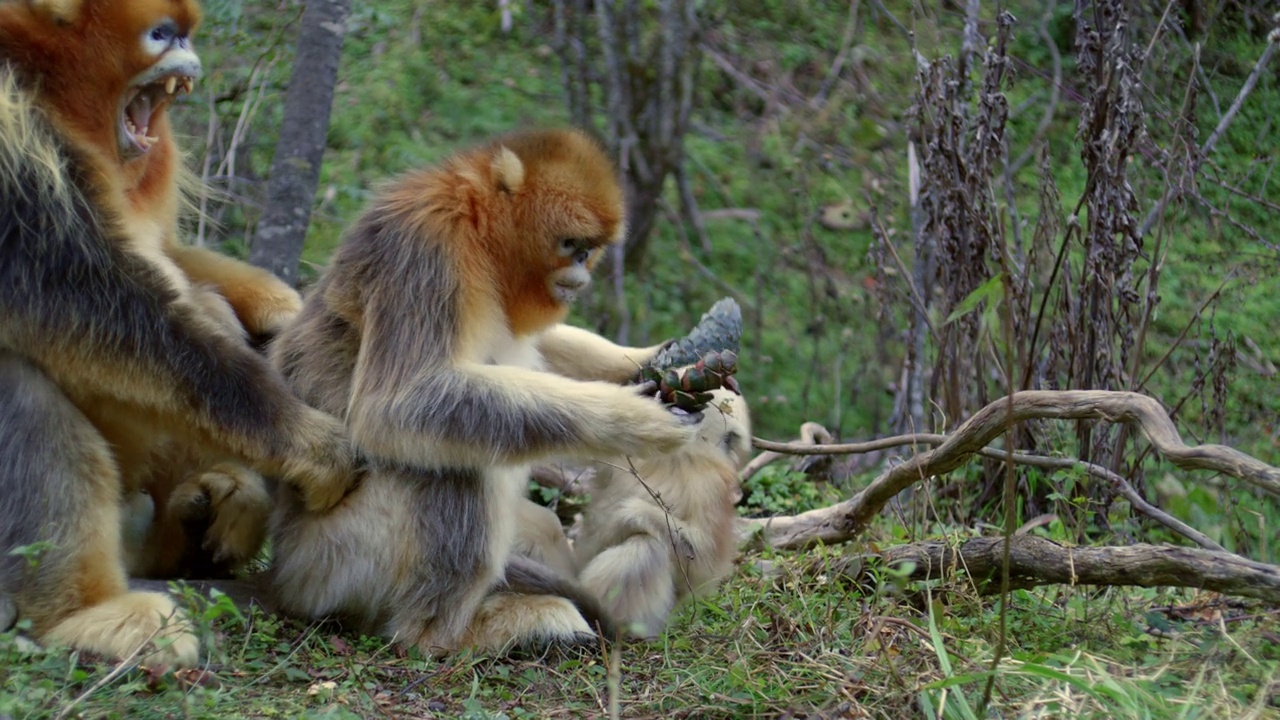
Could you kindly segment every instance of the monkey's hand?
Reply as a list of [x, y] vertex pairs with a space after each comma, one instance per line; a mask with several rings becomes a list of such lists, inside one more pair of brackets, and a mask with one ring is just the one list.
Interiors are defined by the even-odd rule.
[[214, 562], [224, 562], [236, 566], [252, 558], [261, 549], [265, 536], [272, 505], [272, 501], [263, 478], [246, 467], [232, 463], [220, 463], [207, 471], [191, 478], [177, 487], [168, 502], [168, 512], [179, 518], [186, 519], [207, 515], [210, 521], [203, 542], [204, 547], [212, 552]]
[[302, 308], [302, 301], [298, 292], [271, 273], [263, 269], [206, 248], [187, 246], [171, 243], [166, 252], [192, 281], [210, 286], [227, 300], [246, 332], [255, 340], [267, 339], [274, 336], [293, 320]]
[[680, 449], [696, 437], [698, 426], [702, 419], [702, 413], [679, 410], [653, 401], [653, 396], [625, 395], [627, 402], [613, 403], [608, 408], [613, 417], [601, 418], [599, 423], [591, 422], [584, 424], [599, 434], [594, 442], [607, 455], [629, 455], [644, 456], [669, 453]]
[[307, 509], [313, 512], [322, 512], [336, 505], [356, 483], [362, 473], [362, 469], [345, 428], [338, 420], [324, 413], [308, 408], [308, 412], [298, 424], [294, 436], [295, 444], [293, 456], [285, 460], [283, 467], [286, 480], [300, 491]]
[[243, 290], [236, 309], [239, 317], [247, 332], [256, 339], [268, 339], [276, 335], [292, 322], [302, 308], [302, 299], [298, 292], [272, 275], [262, 280], [262, 285]]

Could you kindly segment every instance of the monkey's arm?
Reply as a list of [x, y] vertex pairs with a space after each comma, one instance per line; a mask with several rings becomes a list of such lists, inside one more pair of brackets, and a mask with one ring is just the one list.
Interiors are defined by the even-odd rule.
[[247, 331], [254, 336], [271, 336], [278, 332], [297, 315], [302, 305], [301, 297], [294, 289], [268, 271], [209, 249], [169, 242], [165, 252], [193, 282], [209, 284], [226, 299]]
[[590, 331], [563, 324], [557, 324], [539, 336], [537, 346], [549, 368], [554, 373], [578, 380], [597, 380], [619, 384], [630, 379], [664, 347], [665, 343], [644, 348], [620, 346]]
[[510, 464], [529, 462], [557, 455], [600, 457], [623, 455], [647, 455], [673, 451], [692, 439], [695, 428], [658, 405], [620, 386], [601, 382], [583, 382], [522, 368], [465, 363], [437, 368], [399, 389], [383, 388], [368, 380], [379, 373], [361, 354], [349, 420], [353, 441], [368, 454], [421, 466]]
[[33, 359], [62, 389], [82, 402], [119, 403], [166, 426], [195, 429], [212, 447], [219, 447], [271, 473], [281, 472], [299, 482], [313, 507], [336, 503], [351, 481], [353, 460], [339, 423], [297, 401], [267, 362], [243, 343], [212, 326], [195, 305], [181, 301], [154, 263], [127, 252], [76, 181], [59, 190], [49, 189], [46, 170], [21, 164], [0, 178], [0, 195], [29, 201], [0, 203], [0, 345]]
[[[464, 359], [466, 343], [479, 343], [501, 331], [490, 314], [462, 312], [452, 276], [419, 258], [416, 265], [436, 268], [436, 272], [407, 273], [366, 293], [361, 320], [362, 338], [354, 373], [348, 420], [354, 442], [370, 455], [423, 467], [446, 465], [483, 466], [498, 463], [521, 463], [556, 455], [609, 456], [668, 452], [691, 440], [696, 429], [658, 404], [618, 385], [601, 382], [581, 382], [557, 375], [515, 367], [485, 365]], [[330, 286], [332, 297], [341, 297], [346, 288]]]

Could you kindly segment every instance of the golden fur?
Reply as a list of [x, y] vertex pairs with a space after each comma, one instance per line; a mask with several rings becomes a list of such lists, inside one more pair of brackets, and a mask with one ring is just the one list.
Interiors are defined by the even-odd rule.
[[[116, 657], [130, 654], [142, 641], [166, 637], [147, 662], [194, 664], [198, 642], [168, 596], [127, 591], [126, 566], [152, 573], [183, 572], [192, 547], [213, 557], [241, 557], [256, 550], [267, 505], [261, 473], [281, 474], [298, 486], [310, 508], [321, 509], [337, 502], [355, 477], [353, 455], [340, 423], [298, 402], [267, 363], [244, 342], [245, 332], [269, 331], [283, 324], [299, 305], [296, 293], [261, 271], [177, 244], [177, 153], [168, 125], [166, 106], [201, 71], [190, 42], [200, 11], [192, 0], [16, 0], [0, 4], [0, 384], [0, 599], [30, 621], [37, 637]], [[184, 524], [194, 503], [209, 507], [209, 535], [187, 538]], [[39, 562], [29, 565], [9, 553], [15, 547], [39, 548]]]
[[596, 143], [573, 130], [518, 133], [455, 156], [437, 167], [408, 173], [384, 187], [344, 240], [298, 318], [275, 342], [270, 354], [295, 391], [312, 406], [346, 419], [357, 448], [370, 460], [370, 472], [355, 491], [329, 514], [308, 513], [288, 491], [282, 493], [273, 529], [273, 578], [277, 601], [285, 610], [309, 619], [338, 615], [351, 624], [436, 653], [468, 645], [496, 651], [514, 644], [591, 641], [598, 610], [591, 598], [547, 565], [513, 553], [518, 518], [531, 508], [524, 496], [530, 462], [566, 454], [598, 457], [669, 452], [689, 443], [695, 430], [654, 402], [614, 383], [652, 357], [658, 348], [625, 348], [559, 325], [603, 249], [624, 233], [623, 198], [613, 167]]
[[641, 636], [655, 636], [680, 598], [712, 592], [732, 567], [736, 551], [734, 503], [738, 493], [738, 471], [747, 458], [750, 446], [750, 420], [746, 400], [729, 390], [716, 390], [699, 429], [697, 441], [674, 454], [629, 460], [625, 458], [599, 465], [581, 528], [574, 546], [580, 582], [601, 599], [606, 609], [620, 625]]

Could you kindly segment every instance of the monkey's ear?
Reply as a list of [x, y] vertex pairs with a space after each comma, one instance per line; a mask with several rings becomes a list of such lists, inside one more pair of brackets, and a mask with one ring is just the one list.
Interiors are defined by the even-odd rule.
[[518, 191], [524, 183], [525, 175], [524, 164], [516, 154], [503, 145], [497, 152], [492, 164], [492, 171], [496, 182], [500, 190], [510, 193]]
[[69, 24], [75, 21], [81, 11], [83, 0], [27, 0], [28, 5], [34, 13], [48, 20], [62, 24]]

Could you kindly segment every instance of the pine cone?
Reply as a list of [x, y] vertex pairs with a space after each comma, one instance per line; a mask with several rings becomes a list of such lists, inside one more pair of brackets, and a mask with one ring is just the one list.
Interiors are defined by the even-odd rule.
[[740, 348], [742, 322], [740, 306], [731, 298], [724, 298], [713, 305], [689, 334], [668, 344], [639, 374], [638, 381], [651, 381], [657, 384], [657, 393], [660, 401], [691, 413], [701, 411], [712, 399], [711, 390], [722, 388], [741, 394], [734, 375], [737, 369], [737, 352]]
[[740, 306], [731, 298], [723, 298], [714, 304], [702, 317], [699, 322], [687, 336], [673, 341], [653, 358], [648, 367], [662, 371], [672, 368], [694, 364], [709, 352], [727, 350], [736, 354], [740, 349], [742, 318]]

